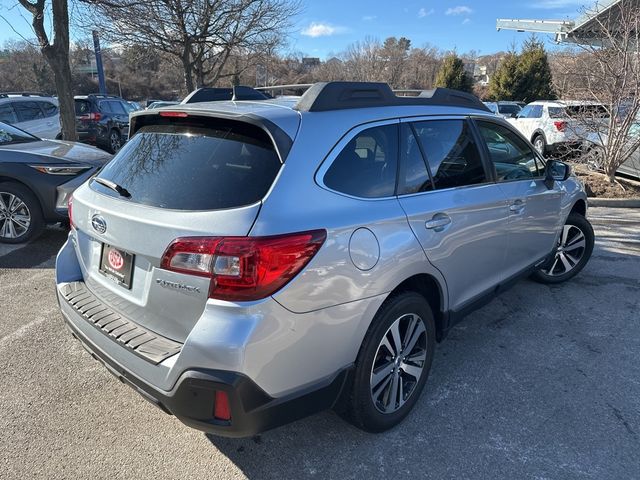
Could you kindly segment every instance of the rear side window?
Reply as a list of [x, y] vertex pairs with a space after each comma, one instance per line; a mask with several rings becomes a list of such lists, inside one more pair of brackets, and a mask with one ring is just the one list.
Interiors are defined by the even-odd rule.
[[[158, 125], [142, 127], [109, 164], [100, 172], [99, 177], [117, 184], [130, 192], [130, 202], [156, 207], [179, 210], [212, 210], [239, 207], [255, 203], [263, 198], [272, 184], [281, 166], [281, 162], [269, 137], [262, 129], [241, 122], [213, 121], [206, 126], [172, 125]], [[92, 182], [90, 187], [104, 194], [120, 197], [118, 193], [96, 182]]]
[[17, 122], [17, 117], [11, 105], [9, 104], [0, 105], [0, 121], [11, 124]]
[[58, 108], [55, 104], [47, 102], [38, 102], [40, 105], [44, 113], [45, 117], [50, 117], [55, 116], [58, 112]]
[[335, 191], [363, 198], [379, 198], [393, 196], [395, 192], [398, 150], [398, 124], [393, 124], [367, 129], [359, 133], [349, 142], [335, 159], [325, 174], [323, 181], [325, 185]]
[[413, 124], [417, 136], [421, 144], [429, 165], [436, 190], [479, 184], [488, 181], [477, 145], [466, 121], [462, 120], [434, 120], [432, 121], [417, 122]]
[[401, 155], [400, 180], [398, 190], [398, 195], [419, 193], [432, 190], [432, 183], [417, 139], [414, 135], [410, 124], [402, 124], [401, 141], [401, 146], [400, 151]]
[[29, 101], [27, 102], [15, 102], [13, 106], [16, 112], [19, 122], [35, 120], [44, 118], [44, 115], [37, 102]]
[[125, 114], [127, 113], [124, 107], [121, 102], [117, 101], [109, 101], [111, 112], [112, 112], [116, 114]]
[[107, 101], [103, 101], [99, 102], [99, 108], [100, 112], [105, 113], [112, 113], [111, 102]]

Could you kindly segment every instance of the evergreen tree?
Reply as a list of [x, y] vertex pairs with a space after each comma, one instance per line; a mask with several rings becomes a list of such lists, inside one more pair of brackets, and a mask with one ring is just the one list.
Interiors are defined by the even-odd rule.
[[489, 83], [489, 97], [493, 100], [511, 100], [529, 102], [537, 100], [551, 100], [556, 98], [552, 86], [552, 76], [546, 52], [543, 43], [537, 40], [535, 36], [531, 36], [524, 44], [520, 54], [510, 51], [502, 61]]
[[463, 62], [454, 52], [445, 57], [441, 67], [436, 78], [435, 85], [437, 87], [444, 87], [459, 90], [470, 93], [473, 93], [473, 80], [465, 71]]
[[518, 69], [519, 61], [519, 55], [514, 51], [510, 51], [507, 55], [501, 62], [493, 75], [489, 80], [488, 93], [488, 97], [492, 100], [496, 101], [501, 100], [521, 100], [516, 95], [520, 81], [519, 76], [520, 73]]
[[519, 58], [517, 73], [518, 83], [518, 87], [515, 93], [516, 99], [528, 102], [539, 100], [552, 100], [556, 98], [552, 86], [552, 75], [547, 56], [543, 43], [537, 40], [535, 36], [531, 36], [525, 43]]

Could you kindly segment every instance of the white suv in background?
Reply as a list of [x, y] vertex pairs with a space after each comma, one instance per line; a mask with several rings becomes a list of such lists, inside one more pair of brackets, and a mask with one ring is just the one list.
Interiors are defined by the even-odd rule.
[[61, 128], [58, 101], [56, 98], [37, 93], [21, 92], [16, 93], [0, 93], [0, 122], [7, 123], [26, 131], [39, 138], [48, 139], [54, 139], [59, 138]]
[[582, 149], [584, 141], [588, 136], [588, 132], [584, 131], [587, 123], [582, 119], [606, 118], [606, 110], [600, 105], [578, 101], [535, 101], [525, 106], [515, 118], [508, 119], [535, 147], [541, 154], [565, 153]]

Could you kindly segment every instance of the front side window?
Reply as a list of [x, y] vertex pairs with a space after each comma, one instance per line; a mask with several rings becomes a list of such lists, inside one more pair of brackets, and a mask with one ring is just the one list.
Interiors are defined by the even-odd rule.
[[533, 105], [529, 114], [529, 118], [542, 118], [543, 112], [543, 105]]
[[486, 175], [480, 154], [468, 124], [465, 120], [435, 120], [431, 121], [417, 122], [413, 124], [415, 131], [424, 151], [434, 183], [435, 189], [446, 189], [483, 183], [487, 181]]
[[325, 185], [335, 191], [362, 198], [379, 198], [393, 196], [395, 192], [398, 150], [398, 124], [370, 128], [358, 133], [343, 149], [333, 162], [325, 174], [323, 180]]
[[533, 179], [540, 176], [541, 169], [538, 164], [538, 160], [533, 150], [514, 132], [503, 126], [489, 122], [478, 121], [477, 125], [489, 151], [489, 156], [496, 170], [498, 182]]
[[528, 105], [524, 107], [523, 107], [521, 111], [518, 113], [518, 117], [521, 118], [529, 118], [532, 109], [532, 105]]
[[34, 120], [44, 118], [44, 115], [37, 102], [31, 101], [26, 102], [17, 102], [13, 105], [15, 110], [18, 117], [18, 121], [21, 122]]

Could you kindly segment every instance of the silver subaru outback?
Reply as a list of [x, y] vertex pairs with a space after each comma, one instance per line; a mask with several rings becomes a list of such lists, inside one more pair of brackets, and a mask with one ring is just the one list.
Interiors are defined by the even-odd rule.
[[525, 275], [532, 275], [541, 282], [558, 283], [573, 277], [584, 267], [593, 249], [594, 233], [586, 218], [586, 193], [565, 163], [543, 159], [521, 135], [472, 96], [442, 88], [413, 97], [397, 97], [386, 84], [335, 82], [314, 84], [301, 98], [243, 100], [239, 90], [232, 101], [193, 103], [132, 114], [130, 141], [107, 166], [75, 192], [69, 207], [72, 229], [56, 263], [57, 296], [68, 328], [96, 360], [148, 400], [192, 427], [225, 436], [251, 435], [332, 407], [356, 426], [378, 433], [395, 426], [411, 411], [425, 385], [436, 345], [459, 320]]

